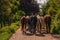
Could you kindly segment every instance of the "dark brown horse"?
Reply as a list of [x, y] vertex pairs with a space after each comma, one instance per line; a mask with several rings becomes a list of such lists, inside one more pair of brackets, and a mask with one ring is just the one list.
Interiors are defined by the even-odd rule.
[[50, 14], [46, 14], [44, 17], [44, 21], [46, 25], [46, 30], [48, 34], [50, 31], [51, 26], [50, 28], [51, 22], [51, 18]]
[[26, 25], [27, 21], [26, 23], [26, 18], [27, 17], [23, 16], [21, 18], [21, 27], [22, 25], [21, 29], [23, 33], [26, 31]]

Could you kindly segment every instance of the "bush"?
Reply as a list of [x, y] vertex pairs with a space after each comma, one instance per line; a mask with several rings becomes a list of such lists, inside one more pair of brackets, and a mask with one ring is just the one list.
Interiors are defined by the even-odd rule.
[[6, 26], [0, 29], [0, 40], [9, 40], [10, 36], [14, 33], [15, 33], [15, 32], [19, 27], [19, 22], [15, 22], [17, 23], [13, 23], [9, 26]]
[[60, 27], [56, 26], [58, 27], [53, 27], [52, 32], [58, 34], [60, 34]]
[[60, 34], [60, 15], [59, 17], [60, 13], [60, 12], [56, 14], [52, 22], [52, 33], [55, 33]]
[[15, 33], [14, 29], [10, 28], [9, 29], [11, 33]]

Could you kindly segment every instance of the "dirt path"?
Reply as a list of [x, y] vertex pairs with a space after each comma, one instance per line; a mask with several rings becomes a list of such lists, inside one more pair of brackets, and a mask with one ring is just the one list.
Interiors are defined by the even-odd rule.
[[9, 40], [60, 40], [60, 35], [53, 35], [49, 34], [37, 35], [23, 35], [21, 32], [20, 28], [16, 31], [17, 32], [13, 34]]

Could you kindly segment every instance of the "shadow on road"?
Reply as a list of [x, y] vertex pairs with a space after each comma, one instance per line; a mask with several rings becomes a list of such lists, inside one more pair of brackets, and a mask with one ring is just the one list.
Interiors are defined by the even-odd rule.
[[46, 36], [43, 34], [36, 34], [36, 36], [42, 37]]
[[52, 37], [59, 39], [60, 39], [60, 34], [52, 34], [51, 33]]
[[28, 36], [32, 36], [34, 34], [30, 33], [26, 33], [25, 35]]
[[36, 35], [34, 36], [44, 37], [45, 35], [43, 33], [39, 34], [41, 33], [37, 34], [38, 33], [35, 34], [31, 33], [27, 33], [24, 35], [29, 36]]

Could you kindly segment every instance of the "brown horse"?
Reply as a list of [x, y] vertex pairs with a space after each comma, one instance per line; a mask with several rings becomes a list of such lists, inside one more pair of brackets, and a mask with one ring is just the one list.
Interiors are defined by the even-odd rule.
[[21, 27], [22, 25], [21, 29], [24, 34], [26, 30], [26, 18], [27, 17], [23, 16], [21, 18]]
[[28, 16], [26, 16], [26, 31], [28, 31], [28, 22], [30, 17]]
[[37, 25], [36, 30], [38, 32], [42, 31], [40, 29], [40, 17], [41, 16], [37, 15], [37, 22], [36, 27]]
[[46, 32], [49, 33], [50, 31], [51, 19], [51, 18], [50, 14], [46, 14], [44, 17], [44, 21], [46, 26]]
[[38, 33], [39, 31], [41, 34], [42, 29], [46, 30], [46, 26], [44, 22], [44, 17], [37, 15], [37, 28], [36, 28]]

